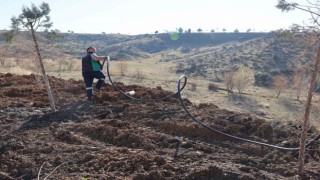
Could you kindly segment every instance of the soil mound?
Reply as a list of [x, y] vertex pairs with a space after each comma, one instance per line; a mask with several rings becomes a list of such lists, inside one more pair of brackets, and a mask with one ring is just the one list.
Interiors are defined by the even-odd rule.
[[[223, 136], [204, 128], [193, 121], [183, 109], [178, 99], [173, 97], [162, 101], [140, 101], [128, 99], [108, 84], [104, 86], [98, 101], [90, 102], [85, 100], [85, 90], [83, 81], [67, 80], [49, 77], [58, 109], [56, 112], [51, 112], [45, 88], [40, 77], [35, 75], [21, 76], [10, 74], [0, 74], [0, 179], [32, 179], [48, 177], [52, 179], [132, 179], [136, 180], [181, 179], [291, 179], [295, 177], [298, 153], [297, 151], [288, 152], [239, 141]], [[231, 135], [285, 147], [299, 147], [299, 126], [292, 123], [272, 123], [248, 114], [229, 111], [212, 104], [203, 104], [195, 105], [189, 102], [188, 107], [198, 120], [209, 126]], [[310, 145], [306, 161], [305, 179], [320, 179], [320, 143], [318, 139]], [[118, 87], [125, 91], [136, 89], [135, 97], [161, 98], [171, 93], [158, 88], [149, 88], [138, 86], [127, 86], [117, 82]], [[310, 134], [317, 134], [316, 129], [310, 128]]]

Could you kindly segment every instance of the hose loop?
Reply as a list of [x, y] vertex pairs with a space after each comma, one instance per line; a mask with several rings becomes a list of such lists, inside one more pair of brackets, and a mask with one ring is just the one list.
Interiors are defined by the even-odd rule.
[[[107, 73], [109, 80], [114, 88], [120, 92], [121, 94], [130, 99], [140, 101], [158, 101], [167, 99], [171, 97], [177, 96], [178, 92], [175, 93], [161, 98], [151, 99], [141, 99], [133, 97], [124, 92], [119, 88], [116, 86], [112, 79], [110, 75], [110, 59], [108, 56], [107, 61]], [[187, 82], [184, 82], [182, 86], [179, 90], [181, 92], [185, 87]]]

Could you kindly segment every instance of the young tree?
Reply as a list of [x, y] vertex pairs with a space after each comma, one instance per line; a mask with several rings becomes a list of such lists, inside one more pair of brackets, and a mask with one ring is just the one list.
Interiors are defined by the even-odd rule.
[[237, 88], [239, 94], [241, 95], [245, 89], [253, 84], [254, 80], [254, 71], [249, 68], [244, 66], [240, 66], [238, 70], [233, 74], [234, 83], [236, 88]]
[[119, 61], [117, 64], [118, 68], [120, 72], [121, 76], [125, 76], [128, 70], [128, 63], [124, 61]]
[[45, 29], [49, 28], [53, 25], [50, 21], [50, 17], [48, 16], [50, 11], [49, 4], [43, 2], [39, 7], [38, 7], [33, 4], [32, 3], [31, 8], [24, 6], [23, 6], [22, 10], [22, 14], [16, 17], [14, 15], [11, 19], [12, 23], [12, 29], [15, 31], [19, 31], [20, 27], [25, 28], [31, 33], [34, 45], [34, 46], [40, 65], [42, 76], [44, 80], [48, 95], [50, 104], [52, 111], [55, 111], [56, 109], [53, 96], [48, 78], [44, 67], [42, 57], [40, 51], [39, 45], [38, 44], [36, 31], [40, 28], [45, 28]]
[[293, 76], [292, 83], [292, 89], [296, 91], [296, 100], [298, 100], [299, 101], [301, 94], [302, 91], [306, 85], [305, 81], [306, 79], [305, 73], [303, 69], [299, 67], [297, 68], [296, 68]]
[[279, 75], [277, 75], [273, 80], [272, 87], [273, 89], [276, 93], [276, 98], [278, 99], [281, 94], [287, 89], [288, 82], [286, 77]]
[[306, 148], [307, 132], [309, 128], [309, 115], [310, 115], [312, 99], [314, 90], [319, 68], [320, 60], [320, 43], [319, 34], [317, 33], [319, 30], [320, 25], [318, 21], [320, 14], [318, 13], [320, 6], [319, 2], [312, 3], [308, 0], [309, 5], [301, 5], [295, 2], [291, 3], [290, 3], [285, 0], [279, 0], [277, 6], [275, 6], [283, 11], [288, 11], [296, 9], [303, 11], [304, 11], [310, 14], [313, 20], [314, 26], [307, 26], [311, 29], [308, 30], [313, 30], [316, 35], [315, 35], [317, 43], [317, 50], [315, 58], [312, 67], [310, 76], [310, 86], [308, 92], [304, 113], [302, 125], [302, 130], [300, 139], [300, 143], [298, 161], [298, 175], [303, 175], [304, 171], [305, 155]]
[[232, 72], [226, 72], [225, 74], [224, 72], [223, 78], [226, 85], [227, 90], [228, 94], [228, 97], [230, 101], [230, 93], [234, 92], [233, 91], [234, 85], [235, 85], [234, 78], [234, 73]]

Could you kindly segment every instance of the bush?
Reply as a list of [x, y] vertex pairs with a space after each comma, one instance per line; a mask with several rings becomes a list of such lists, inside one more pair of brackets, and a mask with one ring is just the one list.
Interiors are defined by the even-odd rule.
[[256, 74], [254, 77], [255, 81], [254, 84], [257, 86], [267, 87], [271, 87], [273, 79], [271, 75], [266, 73], [258, 73], [260, 74]]
[[208, 86], [208, 90], [211, 91], [217, 91], [218, 89], [218, 87], [213, 83], [209, 83]]

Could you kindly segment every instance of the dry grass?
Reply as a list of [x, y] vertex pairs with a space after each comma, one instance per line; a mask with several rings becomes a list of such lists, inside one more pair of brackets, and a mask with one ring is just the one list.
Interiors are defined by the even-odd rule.
[[25, 69], [19, 66], [15, 66], [17, 67], [10, 67], [9, 70], [10, 73], [20, 75], [28, 75], [32, 74], [32, 71]]

